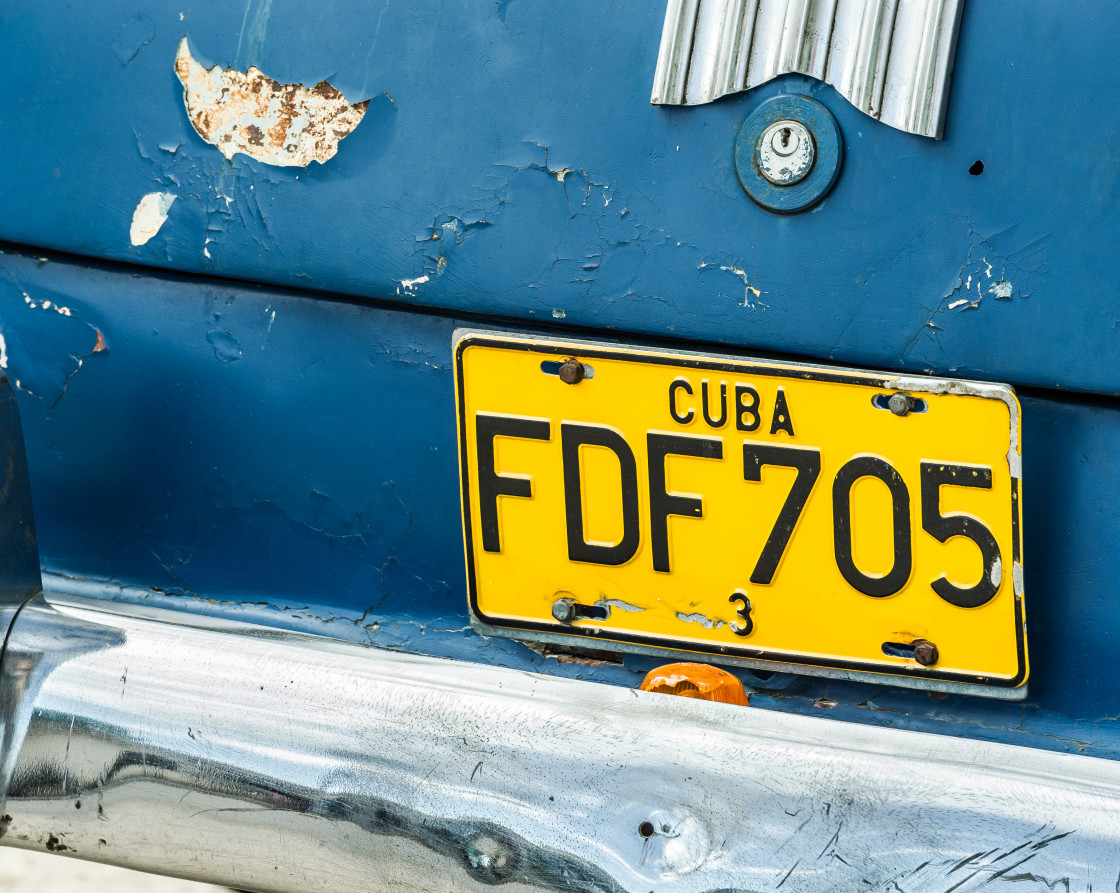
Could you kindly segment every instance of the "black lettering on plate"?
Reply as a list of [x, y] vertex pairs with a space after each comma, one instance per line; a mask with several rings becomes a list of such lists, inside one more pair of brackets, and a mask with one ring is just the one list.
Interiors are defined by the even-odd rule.
[[678, 414], [676, 396], [678, 390], [682, 390], [690, 396], [694, 393], [688, 380], [683, 378], [677, 378], [670, 384], [668, 393], [669, 407], [670, 414], [674, 421], [680, 424], [687, 424], [691, 422], [694, 416], [694, 410], [690, 407], [684, 415]]
[[[909, 494], [904, 481], [896, 469], [883, 459], [872, 456], [859, 456], [850, 460], [838, 472], [833, 483], [834, 547], [836, 564], [846, 581], [854, 588], [864, 594], [874, 597], [887, 597], [900, 591], [909, 579], [912, 568], [912, 552], [910, 526]], [[863, 573], [854, 565], [851, 531], [851, 490], [856, 481], [863, 477], [875, 477], [889, 488], [892, 502], [893, 526], [893, 564], [891, 570], [883, 577], [873, 577]]]
[[[639, 546], [639, 512], [636, 461], [632, 450], [620, 433], [610, 427], [563, 422], [561, 426], [561, 435], [566, 526], [569, 558], [575, 561], [615, 566], [625, 564], [633, 557]], [[580, 468], [580, 447], [585, 445], [602, 447], [611, 451], [619, 461], [621, 476], [621, 497], [623, 520], [623, 536], [617, 544], [590, 543], [585, 540], [583, 522], [583, 489]], [[593, 499], [600, 500], [611, 498], [608, 493], [589, 494]]]
[[497, 415], [479, 412], [476, 417], [476, 430], [478, 465], [478, 481], [480, 516], [484, 551], [501, 552], [501, 542], [497, 503], [499, 495], [529, 498], [533, 495], [531, 481], [528, 477], [515, 477], [496, 473], [494, 439], [499, 436], [547, 441], [551, 438], [549, 420]]
[[795, 468], [797, 475], [750, 578], [750, 582], [756, 584], [770, 584], [821, 470], [820, 451], [815, 449], [746, 442], [743, 446], [744, 464], [744, 480], [752, 482], [760, 482], [763, 465], [778, 465]]
[[971, 587], [963, 588], [950, 583], [945, 574], [930, 584], [938, 596], [951, 604], [965, 608], [978, 607], [993, 599], [999, 587], [992, 577], [994, 565], [1001, 560], [998, 543], [988, 527], [975, 518], [962, 514], [942, 515], [940, 509], [940, 489], [943, 485], [989, 489], [993, 486], [991, 467], [960, 465], [922, 461], [921, 466], [921, 505], [923, 529], [943, 544], [953, 536], [963, 536], [973, 541], [981, 552], [982, 570], [979, 582]]
[[[736, 383], [735, 387], [736, 425], [738, 430], [750, 432], [758, 429], [761, 421], [759, 411], [760, 399], [757, 390], [749, 385]], [[750, 402], [745, 402], [744, 398], [750, 396]], [[750, 422], [745, 421], [745, 417], [750, 417]]]
[[668, 573], [671, 569], [668, 542], [668, 515], [702, 518], [702, 498], [691, 496], [671, 495], [666, 492], [665, 459], [669, 455], [722, 459], [722, 440], [647, 432], [648, 463], [650, 488], [650, 539], [653, 555], [653, 566], [656, 571]]
[[717, 429], [723, 426], [727, 417], [727, 383], [720, 381], [719, 396], [720, 414], [718, 419], [713, 419], [710, 409], [710, 396], [711, 382], [707, 379], [702, 379], [702, 406], [704, 418], [709, 426]]
[[792, 437], [794, 433], [792, 418], [787, 403], [783, 387], [779, 387], [776, 396], [770, 433], [775, 434], [779, 431], [783, 431]]
[[752, 608], [751, 603], [745, 592], [738, 590], [729, 597], [729, 603], [741, 602], [735, 613], [739, 619], [738, 623], [733, 622], [728, 626], [734, 634], [744, 637], [750, 635], [754, 627], [754, 622], [750, 615]]

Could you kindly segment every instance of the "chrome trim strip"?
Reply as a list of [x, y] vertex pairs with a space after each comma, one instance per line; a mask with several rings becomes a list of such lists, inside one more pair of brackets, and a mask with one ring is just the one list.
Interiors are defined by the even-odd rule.
[[15, 623], [3, 665], [1, 699], [14, 706], [15, 727], [1, 782], [9, 788], [2, 843], [238, 887], [265, 891], [446, 889], [466, 893], [508, 883], [511, 892], [662, 893], [853, 890], [1018, 890], [1027, 876], [1041, 889], [1112, 889], [1120, 867], [1120, 764], [1104, 760], [719, 704], [382, 650], [207, 618], [123, 605], [51, 597], [28, 605]]
[[653, 105], [699, 105], [764, 83], [783, 74], [801, 73], [831, 84], [858, 109], [902, 131], [941, 139], [963, 0], [669, 0], [651, 97]]

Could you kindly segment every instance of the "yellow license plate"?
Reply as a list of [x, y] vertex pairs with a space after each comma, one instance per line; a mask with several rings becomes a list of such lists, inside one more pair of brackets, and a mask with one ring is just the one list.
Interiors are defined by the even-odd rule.
[[1022, 696], [1028, 672], [1021, 570], [1019, 404], [1007, 386], [461, 330], [455, 334], [461, 481], [470, 606], [476, 628], [491, 634], [604, 649], [699, 655], [705, 660], [1010, 697]]

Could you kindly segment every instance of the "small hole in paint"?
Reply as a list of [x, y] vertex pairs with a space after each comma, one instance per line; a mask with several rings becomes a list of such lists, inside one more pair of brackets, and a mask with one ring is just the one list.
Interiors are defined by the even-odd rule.
[[638, 827], [638, 832], [640, 836], [646, 839], [652, 837], [655, 833], [655, 829], [652, 823], [648, 821], [643, 821]]
[[967, 169], [970, 175], [977, 176], [983, 173], [984, 169], [984, 164], [982, 160], [977, 160]]

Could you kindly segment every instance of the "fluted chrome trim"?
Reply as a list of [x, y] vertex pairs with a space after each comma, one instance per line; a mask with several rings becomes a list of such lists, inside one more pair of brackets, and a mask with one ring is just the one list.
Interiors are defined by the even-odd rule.
[[651, 101], [655, 104], [682, 104], [685, 100], [685, 81], [688, 70], [688, 61], [691, 57], [693, 37], [699, 0], [670, 0], [666, 14], [655, 77], [654, 95]]
[[702, 104], [763, 83], [783, 74], [802, 73], [831, 84], [860, 110], [902, 131], [941, 138], [963, 0], [669, 0], [651, 98], [652, 104]]

